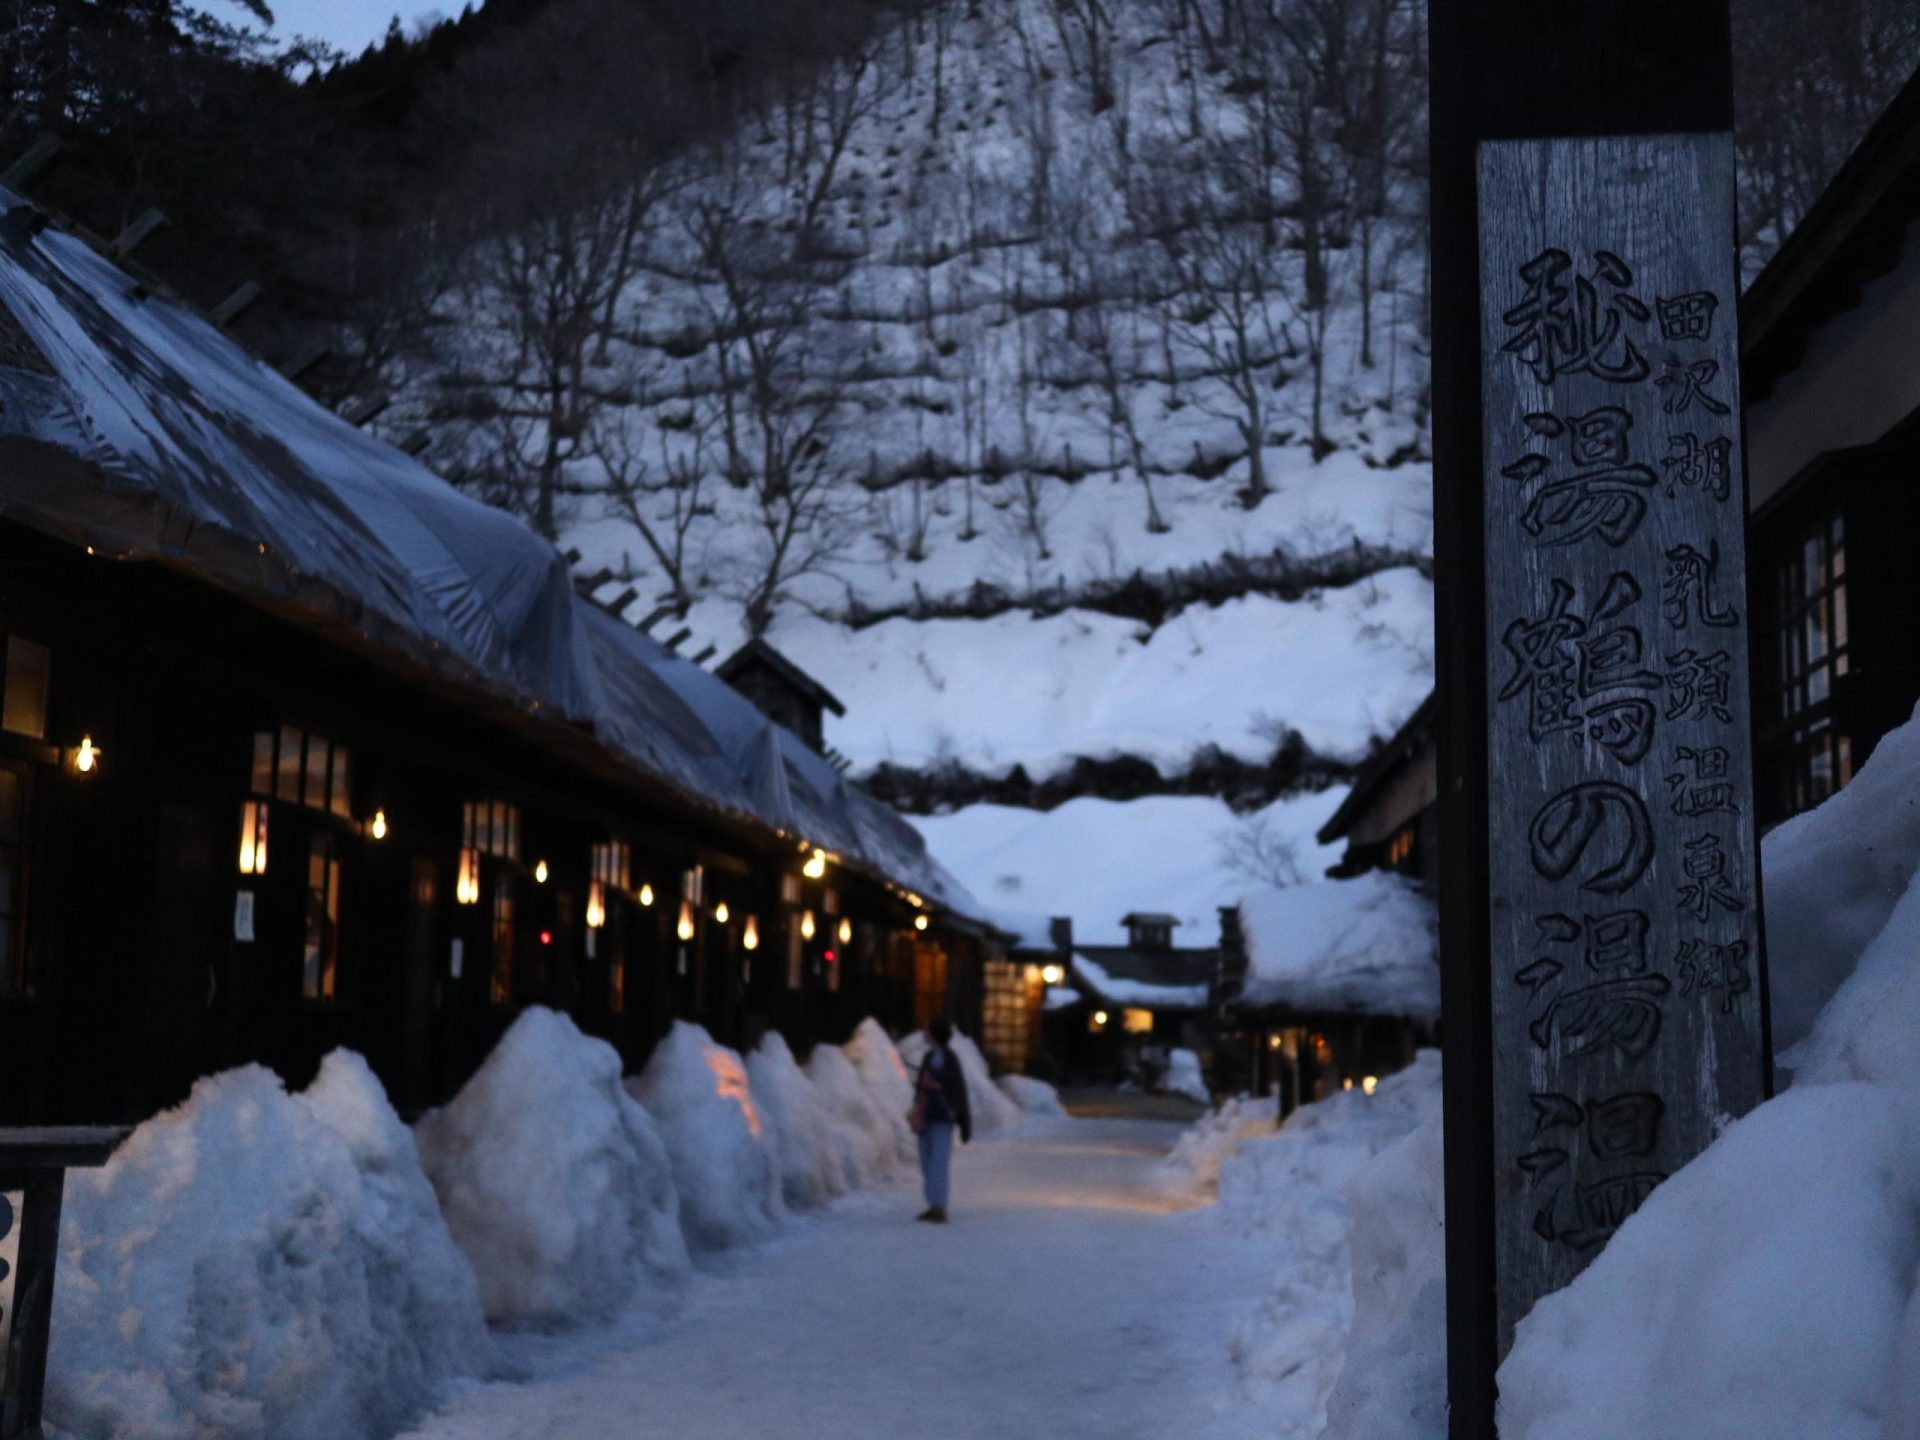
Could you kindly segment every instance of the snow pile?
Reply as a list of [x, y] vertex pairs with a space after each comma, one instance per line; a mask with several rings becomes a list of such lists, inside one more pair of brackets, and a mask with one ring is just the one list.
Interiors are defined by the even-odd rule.
[[571, 1019], [539, 1006], [521, 1013], [487, 1059], [448, 1105], [422, 1117], [416, 1128], [420, 1153], [452, 1232], [478, 1273], [487, 1316], [498, 1321], [557, 1323], [614, 1310], [647, 1279], [675, 1276], [688, 1268], [688, 1257], [680, 1232], [679, 1205], [666, 1150], [649, 1116], [621, 1087], [619, 1057], [610, 1045], [582, 1035]]
[[816, 1208], [844, 1192], [850, 1184], [848, 1145], [836, 1131], [837, 1122], [814, 1083], [800, 1069], [782, 1035], [770, 1030], [756, 1050], [745, 1059], [751, 1094], [769, 1128], [779, 1160], [784, 1203], [796, 1209]]
[[894, 1152], [902, 1161], [913, 1161], [917, 1154], [917, 1146], [907, 1118], [913, 1102], [912, 1078], [899, 1052], [876, 1019], [869, 1017], [862, 1020], [843, 1050], [877, 1109], [884, 1118]]
[[772, 1137], [750, 1093], [746, 1068], [737, 1053], [716, 1043], [701, 1026], [677, 1020], [668, 1035], [656, 1046], [643, 1073], [628, 1083], [633, 1095], [655, 1119], [667, 1151], [680, 1198], [680, 1219], [690, 1248], [714, 1250], [767, 1238], [784, 1218], [781, 1168]]
[[1598, 1440], [1623, 1434], [1671, 1440], [1890, 1440], [1920, 1433], [1920, 1004], [1920, 720], [1887, 737], [1851, 786], [1812, 815], [1780, 828], [1766, 842], [1768, 921], [1782, 1031], [1792, 1036], [1809, 1006], [1832, 994], [1788, 1060], [1795, 1086], [1729, 1128], [1711, 1148], [1657, 1189], [1574, 1284], [1542, 1300], [1519, 1326], [1514, 1347], [1500, 1374], [1502, 1435], [1513, 1440]]
[[1353, 1315], [1340, 1376], [1326, 1402], [1327, 1425], [1321, 1440], [1442, 1440], [1446, 1424], [1445, 1277], [1442, 1125], [1437, 1113], [1355, 1172], [1343, 1189], [1349, 1210]]
[[1428, 1017], [1439, 1013], [1439, 970], [1434, 903], [1403, 877], [1373, 870], [1348, 879], [1318, 881], [1250, 894], [1240, 902], [1240, 916], [1250, 964], [1242, 1000], [1249, 1005], [1285, 1004], [1298, 1009]]
[[77, 1437], [334, 1440], [338, 1436], [389, 1432], [439, 1399], [448, 1380], [486, 1366], [489, 1350], [474, 1273], [449, 1236], [411, 1138], [361, 1057], [336, 1050], [308, 1092], [290, 1097], [276, 1076], [255, 1065], [200, 1080], [185, 1103], [140, 1125], [102, 1170], [72, 1172], [67, 1179], [46, 1413], [51, 1424]]
[[[968, 1093], [973, 1135], [977, 1139], [1004, 1133], [1017, 1126], [1021, 1118], [1020, 1106], [996, 1085], [984, 1056], [975, 1042], [955, 1027], [950, 1048], [960, 1063]], [[925, 1033], [917, 1031], [903, 1039], [897, 1050], [910, 1074], [917, 1074], [929, 1044]]]
[[862, 1188], [885, 1180], [903, 1160], [892, 1120], [862, 1082], [859, 1074], [841, 1048], [824, 1044], [815, 1046], [804, 1070], [835, 1124], [834, 1135], [850, 1185]]
[[1274, 1132], [1278, 1113], [1277, 1099], [1240, 1095], [1209, 1112], [1184, 1131], [1162, 1165], [1162, 1179], [1169, 1189], [1210, 1197], [1217, 1193], [1222, 1164], [1245, 1141]]
[[1009, 1074], [1001, 1077], [998, 1083], [1001, 1090], [1025, 1115], [1043, 1117], [1064, 1117], [1065, 1113], [1058, 1091], [1053, 1085], [1033, 1077], [1015, 1074]]
[[1278, 1131], [1245, 1142], [1221, 1164], [1218, 1215], [1228, 1226], [1272, 1236], [1276, 1276], [1274, 1290], [1233, 1330], [1228, 1347], [1249, 1395], [1276, 1433], [1306, 1439], [1321, 1434], [1330, 1394], [1345, 1362], [1354, 1298], [1348, 1188], [1373, 1158], [1399, 1143], [1430, 1119], [1437, 1123], [1440, 1095], [1440, 1055], [1423, 1050], [1411, 1067], [1384, 1080], [1372, 1097], [1360, 1090], [1344, 1091], [1296, 1111]]
[[1788, 821], [1765, 837], [1764, 878], [1772, 1028], [1776, 1049], [1783, 1054], [1811, 1031], [1816, 1017], [1842, 984], [1869, 945], [1885, 928], [1920, 864], [1920, 724], [1910, 723], [1886, 735], [1852, 782], [1820, 807]]
[[1169, 1054], [1167, 1071], [1163, 1084], [1164, 1090], [1204, 1103], [1210, 1103], [1211, 1092], [1204, 1077], [1198, 1055], [1189, 1048], [1175, 1048]]

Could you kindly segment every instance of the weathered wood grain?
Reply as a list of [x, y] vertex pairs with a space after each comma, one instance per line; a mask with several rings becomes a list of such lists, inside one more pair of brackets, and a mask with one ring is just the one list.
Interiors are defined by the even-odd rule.
[[1751, 757], [1731, 136], [1712, 134], [1483, 142], [1478, 159], [1481, 276], [1490, 930], [1492, 980], [1495, 1272], [1499, 1353], [1538, 1297], [1569, 1282], [1656, 1186], [1763, 1096], [1766, 1073]]

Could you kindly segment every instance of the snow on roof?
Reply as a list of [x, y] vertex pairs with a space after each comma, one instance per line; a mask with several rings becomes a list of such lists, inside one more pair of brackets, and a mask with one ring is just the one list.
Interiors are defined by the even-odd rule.
[[895, 813], [855, 789], [797, 738], [775, 726], [721, 680], [605, 614], [575, 592], [565, 559], [520, 520], [460, 493], [418, 462], [347, 423], [197, 317], [140, 286], [75, 236], [16, 222], [32, 210], [3, 188], [0, 195], [0, 302], [47, 360], [54, 376], [0, 367], [0, 509], [23, 522], [110, 555], [161, 561], [338, 634], [344, 631], [525, 711], [587, 728], [618, 760], [693, 799], [835, 852], [950, 910], [984, 921], [979, 903], [927, 853], [920, 835]]
[[1157, 984], [1118, 976], [1079, 949], [1072, 956], [1073, 973], [1082, 984], [1110, 1003], [1161, 1009], [1200, 1009], [1207, 1005], [1209, 990], [1208, 984]]
[[1294, 1009], [1429, 1017], [1439, 1014], [1438, 954], [1433, 903], [1403, 877], [1373, 870], [1349, 879], [1325, 880], [1244, 897], [1239, 908], [1249, 962], [1246, 984], [1237, 1004], [1251, 1006], [1284, 1005]]
[[1067, 986], [1057, 986], [1047, 988], [1044, 1000], [1044, 1009], [1049, 1012], [1069, 1008], [1083, 1002], [1085, 998], [1079, 991]]
[[1049, 916], [1020, 911], [987, 907], [985, 913], [996, 929], [1013, 937], [1013, 949], [1033, 951], [1055, 951], [1060, 949], [1052, 933], [1053, 919]]

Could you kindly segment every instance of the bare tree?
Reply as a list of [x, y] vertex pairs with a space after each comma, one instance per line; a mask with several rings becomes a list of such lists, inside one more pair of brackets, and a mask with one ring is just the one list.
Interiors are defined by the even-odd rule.
[[688, 572], [696, 557], [694, 534], [715, 519], [715, 508], [704, 492], [709, 474], [706, 431], [690, 396], [684, 423], [685, 446], [671, 447], [666, 429], [658, 432], [658, 466], [648, 463], [634, 439], [629, 415], [603, 416], [591, 432], [590, 453], [605, 470], [608, 511], [633, 525], [669, 582], [666, 598], [683, 612], [695, 599]]

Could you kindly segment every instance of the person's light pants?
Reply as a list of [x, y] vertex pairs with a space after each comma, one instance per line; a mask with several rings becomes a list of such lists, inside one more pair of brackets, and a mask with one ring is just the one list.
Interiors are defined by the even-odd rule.
[[929, 1122], [923, 1126], [917, 1138], [926, 1202], [931, 1207], [945, 1209], [948, 1204], [950, 1165], [955, 1128], [953, 1123]]

